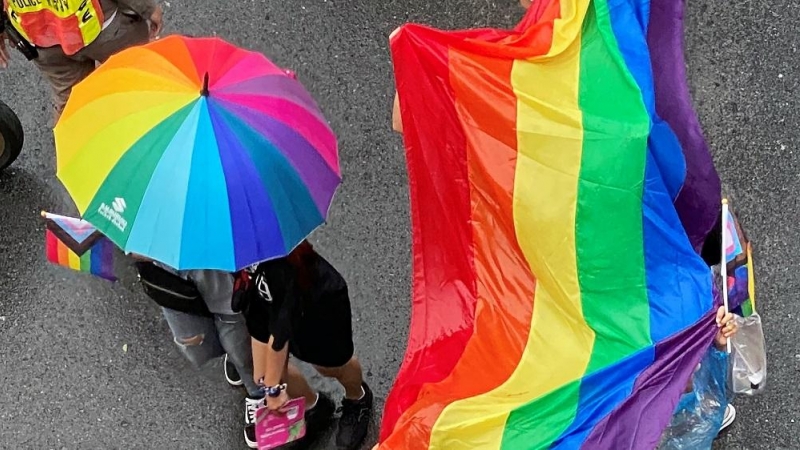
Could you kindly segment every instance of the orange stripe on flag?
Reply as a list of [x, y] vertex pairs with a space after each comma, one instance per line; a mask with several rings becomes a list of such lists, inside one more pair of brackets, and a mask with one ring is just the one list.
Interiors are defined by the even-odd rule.
[[[533, 304], [534, 279], [516, 239], [513, 212], [513, 196], [517, 146], [515, 134], [506, 132], [516, 127], [516, 97], [510, 85], [513, 60], [499, 61], [450, 51], [450, 80], [457, 100], [456, 107], [461, 123], [471, 123], [469, 130], [481, 130], [475, 134], [466, 134], [471, 196], [473, 248], [478, 294], [474, 332], [450, 376], [439, 383], [428, 384], [423, 387], [416, 403], [400, 418], [396, 429], [404, 428], [412, 433], [395, 433], [382, 445], [381, 449], [404, 450], [425, 449], [429, 447], [432, 429], [446, 405], [455, 401], [484, 393], [495, 388], [507, 380], [517, 366], [528, 337]], [[488, 75], [471, 69], [476, 66], [488, 68], [492, 73]], [[489, 135], [485, 130], [503, 130], [499, 135]], [[475, 96], [477, 92], [493, 92], [492, 96]], [[488, 362], [486, 355], [504, 356]], [[502, 183], [496, 190], [496, 179]], [[467, 109], [464, 104], [472, 105]]]

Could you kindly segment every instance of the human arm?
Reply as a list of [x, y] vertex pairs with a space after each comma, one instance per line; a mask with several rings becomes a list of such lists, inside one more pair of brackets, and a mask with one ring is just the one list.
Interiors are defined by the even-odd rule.
[[[274, 337], [271, 337], [267, 345], [261, 348], [264, 371], [261, 381], [262, 385], [268, 388], [280, 385], [285, 378], [285, 374], [288, 363], [288, 342], [284, 344], [281, 349], [276, 350]], [[278, 410], [284, 406], [289, 399], [285, 388], [283, 389], [277, 397], [267, 395], [265, 404], [269, 410]]]
[[[253, 339], [252, 346], [253, 351], [254, 381], [268, 388], [276, 386], [286, 379], [285, 372], [288, 360], [288, 345], [291, 334], [292, 317], [296, 307], [295, 283], [292, 269], [283, 259], [264, 263], [258, 268], [249, 286], [250, 298], [246, 300], [247, 306], [243, 309], [248, 329]], [[267, 406], [273, 409], [279, 409], [288, 399], [283, 391], [280, 396], [274, 399], [267, 398]]]
[[8, 67], [8, 63], [10, 60], [10, 55], [7, 43], [8, 39], [7, 35], [4, 30], [3, 32], [0, 32], [0, 68], [4, 69]]
[[[11, 55], [8, 51], [8, 33], [7, 35], [4, 26], [3, 28], [2, 22], [0, 22], [0, 68], [4, 69], [8, 66], [8, 62], [11, 61]], [[4, 20], [0, 16], [0, 21]]]

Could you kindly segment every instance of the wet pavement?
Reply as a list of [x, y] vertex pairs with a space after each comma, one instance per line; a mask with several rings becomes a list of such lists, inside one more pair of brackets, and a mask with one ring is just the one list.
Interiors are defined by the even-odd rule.
[[[142, 295], [129, 268], [120, 283], [113, 285], [46, 264], [40, 210], [69, 214], [74, 208], [54, 175], [54, 153], [48, 120], [47, 94], [33, 67], [16, 55], [12, 67], [0, 76], [0, 98], [17, 111], [27, 132], [24, 154], [0, 179], [0, 449], [214, 449], [241, 448], [241, 392], [227, 386], [219, 364], [197, 373], [178, 353], [158, 309]], [[447, 28], [513, 24], [521, 13], [515, 1], [465, 0], [387, 2], [371, 0], [332, 1], [324, 0], [225, 2], [195, 0], [166, 3], [167, 31], [203, 36], [212, 32], [242, 46], [262, 51], [280, 64], [293, 70], [318, 100], [339, 137], [344, 183], [336, 198], [329, 223], [314, 235], [316, 245], [348, 278], [353, 296], [357, 349], [381, 407], [405, 348], [410, 288], [410, 238], [407, 184], [401, 140], [389, 130], [392, 82], [387, 36], [397, 25], [414, 20]], [[724, 449], [800, 449], [798, 404], [800, 311], [793, 290], [800, 287], [800, 275], [793, 270], [800, 240], [796, 194], [800, 189], [800, 121], [796, 115], [798, 78], [796, 23], [800, 20], [800, 6], [790, 0], [776, 0], [769, 3], [690, 1], [687, 36], [689, 74], [697, 108], [727, 187], [756, 246], [759, 305], [765, 317], [770, 359], [768, 391], [761, 397], [736, 400], [740, 419], [717, 444]], [[338, 396], [332, 384], [323, 386]]]

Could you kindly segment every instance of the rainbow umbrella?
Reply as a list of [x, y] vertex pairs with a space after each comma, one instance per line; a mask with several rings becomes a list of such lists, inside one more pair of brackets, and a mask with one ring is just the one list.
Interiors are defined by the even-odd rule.
[[126, 252], [144, 255], [179, 269], [216, 269], [233, 271], [254, 263], [286, 255], [325, 220], [333, 196], [341, 180], [336, 139], [314, 100], [290, 72], [280, 69], [261, 54], [240, 49], [218, 38], [189, 38], [174, 36], [118, 53], [75, 88], [56, 129], [57, 173], [76, 203], [82, 216]]

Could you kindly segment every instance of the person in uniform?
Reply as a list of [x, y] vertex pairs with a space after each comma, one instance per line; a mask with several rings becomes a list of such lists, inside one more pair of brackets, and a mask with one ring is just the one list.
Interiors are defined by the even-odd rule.
[[[54, 114], [56, 121], [64, 108], [74, 86], [90, 74], [98, 64], [104, 62], [112, 55], [129, 47], [147, 43], [161, 32], [162, 24], [162, 8], [153, 0], [64, 0], [52, 1], [30, 0], [3, 0], [3, 9], [9, 25], [24, 39], [36, 48], [38, 55], [32, 60], [51, 87], [54, 100]], [[8, 32], [0, 34], [0, 67], [6, 68], [10, 57], [7, 45]]]

